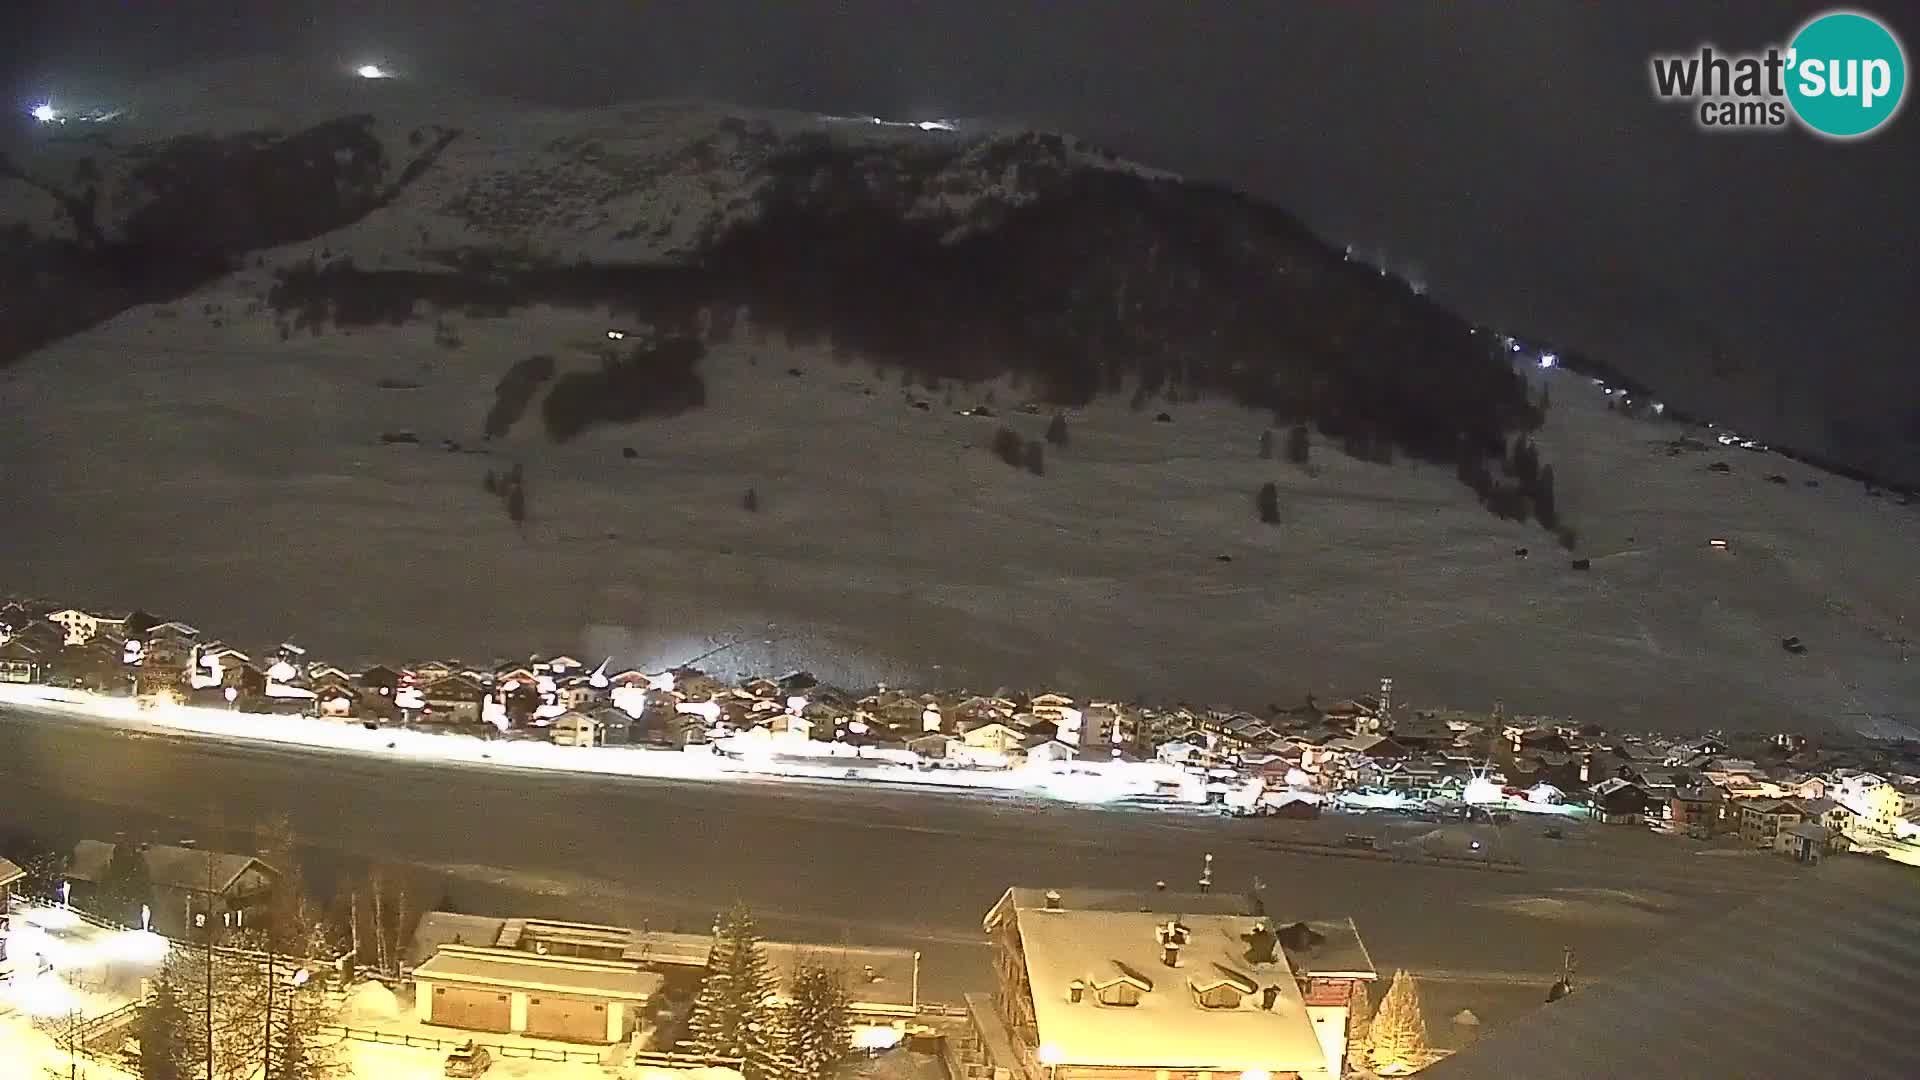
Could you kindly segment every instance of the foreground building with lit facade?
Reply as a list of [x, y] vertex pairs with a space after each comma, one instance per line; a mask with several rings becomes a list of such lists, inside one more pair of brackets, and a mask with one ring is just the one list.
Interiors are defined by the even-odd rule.
[[984, 919], [995, 950], [996, 990], [969, 998], [975, 1060], [1004, 1080], [1330, 1080], [1344, 1075], [1350, 1001], [1377, 974], [1352, 922], [1284, 922], [1268, 917], [1258, 896], [1012, 889], [1008, 891]]

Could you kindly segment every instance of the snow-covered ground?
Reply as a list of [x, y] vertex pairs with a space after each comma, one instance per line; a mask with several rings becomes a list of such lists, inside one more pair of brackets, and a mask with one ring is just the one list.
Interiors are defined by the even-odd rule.
[[[1576, 375], [1546, 371], [1555, 404], [1540, 443], [1592, 571], [1579, 573], [1537, 528], [1496, 520], [1474, 505], [1446, 467], [1363, 464], [1317, 444], [1310, 471], [1255, 457], [1264, 417], [1215, 401], [1128, 411], [1121, 396], [1070, 415], [1071, 446], [1049, 450], [1043, 478], [1008, 469], [984, 448], [1003, 421], [1037, 439], [1048, 417], [1013, 411], [1021, 393], [1004, 385], [906, 391], [892, 375], [746, 335], [703, 360], [708, 405], [683, 416], [594, 431], [561, 446], [542, 437], [537, 409], [483, 455], [442, 451], [442, 437], [473, 447], [497, 377], [532, 352], [592, 365], [609, 321], [594, 313], [538, 309], [500, 321], [453, 318], [462, 347], [436, 347], [430, 324], [277, 339], [271, 312], [244, 313], [268, 282], [250, 270], [169, 309], [136, 308], [0, 373], [0, 406], [31, 421], [0, 428], [0, 460], [13, 494], [1, 542], [10, 590], [177, 615], [241, 643], [291, 639], [341, 661], [576, 651], [655, 668], [740, 639], [711, 663], [765, 671], [802, 667], [842, 684], [1041, 685], [1084, 694], [1257, 706], [1361, 689], [1390, 673], [1406, 699], [1657, 728], [1866, 726], [1910, 731], [1920, 675], [1903, 642], [1920, 615], [1913, 508], [1865, 497], [1858, 486], [1769, 455], [1733, 450], [1667, 455], [1680, 426], [1612, 415], [1600, 390]], [[531, 522], [517, 530], [481, 486], [482, 471], [525, 463]], [[1259, 525], [1250, 498], [1263, 480], [1279, 484], [1283, 523]], [[957, 416], [992, 391], [1000, 419]], [[382, 446], [381, 432], [415, 430], [423, 444]], [[420, 390], [379, 390], [382, 377], [419, 381]], [[1808, 644], [1802, 657], [1781, 650], [1786, 634]], [[759, 513], [740, 508], [747, 487], [759, 492]]]

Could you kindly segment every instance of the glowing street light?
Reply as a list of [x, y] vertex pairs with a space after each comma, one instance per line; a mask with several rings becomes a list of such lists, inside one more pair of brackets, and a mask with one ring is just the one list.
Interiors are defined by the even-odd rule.
[[1544, 369], [1549, 369], [1555, 367], [1558, 361], [1558, 357], [1556, 353], [1550, 352], [1543, 352], [1539, 358], [1539, 366]]
[[43, 102], [34, 106], [31, 110], [31, 114], [35, 120], [43, 124], [56, 122], [59, 118], [59, 112], [48, 102]]
[[355, 74], [359, 77], [365, 79], [385, 79], [391, 77], [389, 72], [375, 64], [368, 64], [357, 67]]

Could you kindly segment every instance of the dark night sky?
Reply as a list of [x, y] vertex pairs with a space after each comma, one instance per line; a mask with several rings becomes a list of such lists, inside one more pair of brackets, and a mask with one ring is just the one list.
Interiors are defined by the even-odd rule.
[[[1691, 3], [1437, 2], [1395, 5], [1157, 0], [859, 0], [771, 3], [760, 0], [329, 0], [66, 0], [17, 6], [9, 21], [16, 98], [58, 89], [61, 77], [133, 76], [199, 60], [266, 51], [331, 61], [378, 55], [432, 81], [462, 81], [506, 95], [582, 104], [671, 94], [831, 111], [1017, 118], [1076, 131], [1154, 164], [1230, 182], [1289, 206], [1331, 239], [1382, 252], [1473, 316], [1557, 335], [1654, 377], [1677, 358], [1703, 358], [1709, 343], [1785, 380], [1768, 388], [1811, 416], [1920, 423], [1920, 376], [1914, 369], [1920, 118], [1911, 107], [1872, 140], [1842, 146], [1797, 132], [1710, 136], [1696, 131], [1683, 109], [1652, 102], [1645, 68], [1649, 52], [1690, 50], [1704, 41], [1739, 50], [1781, 41], [1825, 4], [1743, 0]], [[1870, 5], [1915, 52], [1920, 15], [1905, 1]]]

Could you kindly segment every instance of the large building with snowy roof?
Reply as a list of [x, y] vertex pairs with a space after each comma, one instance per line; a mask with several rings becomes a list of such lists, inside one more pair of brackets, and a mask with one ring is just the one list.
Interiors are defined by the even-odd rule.
[[969, 1000], [978, 1040], [993, 1064], [1018, 1080], [1170, 1080], [1337, 1078], [1344, 1072], [1349, 1003], [1359, 988], [1377, 975], [1352, 922], [1283, 923], [1266, 915], [1258, 898], [1201, 893], [1197, 895], [1010, 889], [986, 916], [985, 927], [994, 940], [997, 986], [991, 1002]]

